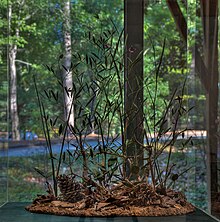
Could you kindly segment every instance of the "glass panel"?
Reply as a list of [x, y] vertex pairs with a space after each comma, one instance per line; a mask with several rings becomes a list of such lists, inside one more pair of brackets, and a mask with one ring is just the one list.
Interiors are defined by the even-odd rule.
[[[120, 40], [111, 36], [119, 35], [123, 29], [123, 1], [95, 0], [85, 1], [81, 0], [65, 1], [40, 0], [28, 1], [23, 5], [23, 1], [16, 1], [12, 4], [0, 3], [1, 16], [0, 29], [0, 53], [0, 186], [0, 205], [7, 201], [16, 202], [32, 201], [37, 195], [44, 193], [47, 182], [52, 184], [55, 177], [51, 171], [53, 164], [57, 165], [60, 157], [65, 159], [65, 155], [59, 156], [62, 140], [62, 133], [65, 126], [61, 124], [61, 120], [70, 120], [73, 116], [68, 114], [72, 101], [70, 97], [73, 93], [68, 84], [73, 80], [74, 86], [80, 86], [82, 79], [77, 77], [86, 74], [86, 84], [82, 88], [89, 88], [87, 94], [95, 94], [88, 102], [90, 108], [82, 106], [89, 95], [80, 93], [81, 99], [74, 108], [77, 114], [83, 112], [85, 117], [88, 112], [93, 112], [100, 88], [101, 78], [104, 82], [111, 74], [112, 65], [106, 57], [113, 44], [122, 46], [119, 54], [113, 54], [117, 57], [118, 70], [123, 76], [123, 34]], [[142, 153], [145, 158], [143, 161], [149, 174], [151, 151], [156, 157], [153, 162], [154, 166], [146, 180], [162, 191], [162, 185], [167, 188], [182, 192], [186, 195], [189, 202], [211, 214], [219, 216], [220, 197], [219, 190], [219, 148], [218, 144], [219, 106], [218, 90], [219, 86], [218, 73], [218, 44], [217, 1], [187, 1], [183, 0], [163, 1], [149, 0], [144, 2], [144, 113], [145, 141], [150, 149]], [[87, 138], [93, 148], [100, 137], [96, 133], [108, 136], [120, 134], [120, 127], [115, 117], [128, 118], [115, 112], [111, 117], [111, 124], [115, 127], [110, 131], [107, 125], [102, 133], [94, 127], [100, 124], [93, 115], [89, 117], [89, 128], [84, 126], [83, 133], [90, 134]], [[99, 111], [105, 113], [108, 108], [102, 106], [104, 100], [110, 107], [116, 96], [119, 102], [118, 107], [123, 107], [123, 84], [115, 86], [115, 81], [111, 86], [107, 80], [106, 87], [107, 91], [100, 103]], [[77, 163], [73, 168], [69, 167], [70, 162], [66, 162], [61, 167], [60, 172], [64, 174], [73, 171], [82, 174], [83, 159], [79, 158]], [[58, 90], [61, 84], [58, 80], [65, 82], [65, 91], [62, 96]], [[127, 50], [130, 54], [134, 53], [140, 46], [131, 45]], [[67, 152], [72, 142], [69, 136], [63, 149]], [[74, 121], [82, 127], [84, 123], [80, 117]], [[98, 166], [103, 169], [103, 159], [97, 159]], [[97, 55], [98, 47], [107, 50], [102, 54]], [[131, 169], [140, 172], [139, 163]], [[71, 78], [67, 78], [70, 72], [77, 70]], [[107, 164], [112, 164], [116, 159], [110, 158]], [[3, 35], [9, 31], [9, 39]], [[121, 95], [118, 90], [117, 86], [122, 87]], [[53, 153], [47, 146], [51, 144]], [[91, 149], [89, 156], [94, 156]], [[66, 104], [65, 110], [63, 106], [64, 100]], [[103, 139], [103, 148], [106, 145]], [[48, 125], [41, 124], [46, 121]], [[132, 36], [139, 35], [135, 32]], [[8, 49], [4, 46], [8, 43]], [[94, 66], [99, 69], [93, 70]]]
[[[169, 139], [170, 145], [168, 145], [161, 156], [162, 164], [161, 171], [165, 169], [169, 160], [169, 168], [172, 166], [171, 174], [169, 178], [170, 188], [184, 193], [187, 197], [188, 201], [195, 205], [205, 209], [207, 205], [206, 201], [200, 201], [196, 195], [196, 186], [195, 181], [196, 169], [195, 162], [197, 158], [194, 139], [200, 132], [195, 131], [190, 119], [195, 109], [191, 110], [192, 105], [191, 100], [192, 96], [191, 89], [191, 71], [190, 67], [192, 54], [188, 49], [187, 40], [182, 35], [181, 30], [177, 28], [176, 21], [179, 17], [177, 13], [177, 6], [182, 12], [184, 17], [187, 18], [187, 4], [183, 1], [178, 1], [179, 5], [174, 1], [168, 4], [167, 1], [147, 1], [145, 8], [145, 18], [144, 33], [145, 47], [147, 50], [145, 57], [145, 77], [149, 83], [157, 80], [157, 86], [152, 84], [151, 91], [155, 93], [157, 91], [156, 109], [158, 117], [167, 109], [166, 123], [162, 124], [159, 128], [156, 126], [157, 131], [156, 135], [159, 131], [163, 132], [157, 146], [164, 146]], [[173, 105], [167, 108], [165, 104], [169, 104], [171, 101], [175, 91], [175, 97], [179, 96], [181, 100], [183, 112], [179, 116], [174, 114], [175, 106]], [[181, 132], [177, 139], [168, 136], [171, 134]], [[149, 123], [154, 129], [154, 125], [159, 119], [154, 122], [149, 118]], [[174, 119], [178, 120], [174, 126]], [[171, 158], [169, 159], [169, 154], [171, 150]], [[153, 111], [153, 109], [149, 114], [150, 117]], [[203, 193], [204, 199], [207, 195]], [[163, 57], [160, 65], [161, 56]], [[158, 67], [160, 68], [157, 76]], [[178, 179], [175, 181], [175, 175]], [[187, 39], [187, 32], [185, 36]]]
[[[68, 16], [68, 12], [64, 6], [64, 1], [50, 1], [41, 0], [26, 2], [25, 7], [19, 6], [19, 1], [10, 6], [12, 11], [12, 16], [9, 22], [10, 31], [12, 38], [11, 47], [9, 52], [13, 53], [12, 47], [17, 44], [17, 50], [15, 64], [17, 79], [17, 103], [18, 119], [15, 112], [11, 112], [10, 121], [10, 127], [11, 131], [9, 147], [9, 201], [32, 201], [37, 195], [45, 193], [45, 179], [41, 174], [47, 172], [50, 180], [51, 174], [51, 162], [48, 155], [43, 129], [41, 121], [41, 116], [33, 79], [33, 75], [35, 75], [37, 86], [40, 94], [43, 98], [45, 109], [51, 119], [55, 122], [56, 116], [63, 120], [63, 106], [61, 102], [56, 103], [47, 98], [47, 92], [54, 90], [55, 94], [60, 86], [57, 82], [60, 74], [57, 68], [65, 52], [64, 40], [68, 41], [69, 31], [71, 35], [72, 55], [77, 55], [77, 52], [83, 59], [87, 53], [92, 56], [91, 52], [95, 53], [95, 43], [92, 43], [94, 37], [98, 41], [104, 41], [99, 37], [107, 38], [113, 29], [117, 30], [117, 36], [121, 32], [123, 24], [123, 2], [119, 0], [110, 1], [106, 0], [102, 1], [67, 1], [70, 5], [71, 12], [69, 17], [70, 21], [65, 21]], [[54, 158], [58, 158], [62, 140], [58, 137], [59, 131], [59, 127], [58, 120], [56, 125], [50, 133]], [[17, 17], [19, 14], [22, 25], [17, 27]], [[56, 73], [50, 72], [50, 66], [54, 69]], [[64, 173], [67, 167], [63, 167], [61, 171]], [[88, 71], [87, 75], [91, 77], [92, 79], [92, 74]], [[106, 49], [110, 46], [106, 44]], [[84, 71], [84, 66], [80, 71]], [[88, 39], [91, 34], [91, 40]], [[16, 128], [17, 126], [19, 131], [18, 133]], [[20, 11], [22, 7], [22, 14]], [[17, 42], [14, 40], [18, 38]], [[100, 42], [97, 44], [104, 44]], [[77, 58], [72, 57], [73, 60]]]
[[[176, 144], [177, 151], [183, 151], [183, 153], [176, 158], [181, 165], [178, 169], [178, 174], [181, 175], [176, 182], [176, 189], [184, 191], [189, 201], [198, 207], [216, 216], [219, 216], [219, 189], [218, 180], [219, 176], [218, 133], [218, 87], [218, 69], [217, 42], [218, 34], [217, 13], [218, 9], [217, 0], [212, 3], [197, 1], [147, 1], [145, 12], [145, 46], [151, 46], [151, 56], [145, 58], [145, 72], [150, 72], [151, 65], [156, 57], [157, 65], [161, 51], [163, 39], [166, 38], [166, 44], [164, 52], [164, 59], [160, 67], [161, 71], [159, 75], [162, 81], [158, 83], [158, 88], [160, 83], [164, 84], [167, 80], [169, 96], [172, 90], [181, 86], [181, 82], [186, 78], [186, 85], [183, 97], [185, 108], [190, 109], [185, 119], [181, 121], [178, 129], [182, 130], [188, 128], [185, 132], [187, 136], [181, 140], [179, 148]], [[185, 145], [185, 149], [182, 145], [187, 141], [187, 137], [191, 137], [191, 142]], [[185, 157], [185, 164], [179, 160]], [[174, 150], [172, 156], [177, 155]], [[185, 165], [188, 171], [183, 170]], [[165, 94], [165, 99], [170, 99]], [[186, 173], [181, 174], [181, 170]]]
[[201, 4], [192, 1], [188, 3], [188, 19], [187, 23], [188, 27], [188, 50], [189, 56], [188, 63], [189, 67], [188, 88], [189, 97], [188, 101], [189, 105], [194, 108], [191, 111], [188, 119], [190, 128], [192, 128], [194, 133], [194, 138], [192, 147], [195, 153], [195, 192], [193, 200], [196, 206], [208, 212], [209, 212], [208, 186], [207, 167], [207, 127], [206, 116], [207, 110], [203, 107], [206, 107], [206, 95], [204, 85], [201, 80], [201, 76], [197, 73], [200, 72], [198, 68], [199, 67], [198, 62], [201, 57], [202, 59], [202, 52], [197, 48], [202, 46], [201, 40], [198, 40], [197, 35], [199, 31], [201, 35], [201, 19], [197, 14]]
[[8, 145], [7, 138], [8, 134], [7, 119], [7, 93], [8, 89], [7, 80], [7, 69], [5, 63], [4, 64], [0, 64], [1, 70], [4, 70], [4, 72], [1, 72], [0, 77], [1, 75], [0, 92], [0, 142], [0, 206], [7, 202], [8, 198], [8, 149]]
[[[195, 64], [194, 71], [195, 69], [194, 86], [194, 91], [195, 97], [194, 102], [197, 106], [195, 116], [200, 126], [204, 128], [205, 132], [202, 138], [200, 138], [200, 145], [197, 149], [197, 166], [198, 170], [196, 172], [197, 196], [207, 200], [208, 202], [206, 210], [215, 216], [219, 217], [219, 182], [219, 171], [218, 167], [219, 149], [219, 135], [218, 130], [219, 120], [218, 122], [219, 104], [219, 84], [218, 45], [218, 1], [208, 2], [200, 2], [198, 1], [195, 8], [196, 12], [195, 29], [194, 27], [195, 33], [194, 37], [195, 45], [194, 49]], [[194, 119], [194, 125], [198, 128], [198, 124]], [[205, 194], [207, 198], [205, 198], [200, 194]], [[200, 157], [203, 161], [199, 161]]]
[[7, 195], [8, 195], [7, 191], [8, 180], [7, 182], [8, 176], [7, 177], [8, 169], [7, 171], [8, 164], [8, 159], [7, 155], [8, 151], [8, 146], [7, 142], [8, 136], [8, 80], [7, 57], [7, 46], [8, 38], [7, 31], [8, 33], [7, 26], [7, 7], [6, 2], [5, 2], [1, 4], [0, 11], [0, 46], [0, 206], [6, 202], [7, 202]]

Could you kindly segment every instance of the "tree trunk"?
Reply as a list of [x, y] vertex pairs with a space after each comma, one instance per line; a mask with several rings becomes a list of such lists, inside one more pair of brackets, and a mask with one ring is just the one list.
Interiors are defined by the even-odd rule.
[[66, 68], [63, 68], [62, 76], [63, 80], [63, 86], [67, 89], [65, 90], [64, 91], [64, 111], [65, 119], [70, 125], [74, 126], [74, 114], [73, 97], [71, 93], [72, 89], [72, 71], [70, 71], [71, 65], [71, 29], [70, 24], [71, 26], [70, 19], [70, 2], [71, 1], [67, 0], [63, 3], [63, 19], [64, 17], [63, 26], [63, 31], [64, 47], [64, 51], [63, 66]]
[[[143, 56], [141, 53], [140, 60], [130, 68], [129, 68], [131, 64], [143, 50], [143, 34], [144, 0], [128, 0], [124, 1], [125, 9], [125, 37], [127, 41], [126, 43], [125, 56], [125, 112], [126, 116], [125, 121], [125, 140], [130, 142], [126, 148], [126, 156], [132, 158], [133, 160], [131, 165], [128, 161], [126, 167], [126, 176], [131, 178], [136, 179], [140, 173], [140, 170], [143, 165], [143, 147], [139, 144], [143, 144]], [[135, 169], [139, 168], [138, 173], [132, 171], [133, 166]]]
[[[10, 86], [10, 117], [11, 123], [12, 139], [16, 140], [20, 140], [19, 125], [19, 120], [17, 102], [17, 78], [16, 67], [15, 63], [17, 52], [17, 45], [12, 43], [13, 44], [9, 44], [9, 50], [8, 54], [9, 60], [9, 66]], [[11, 23], [12, 7], [13, 6], [9, 5], [8, 12], [9, 29], [10, 29]], [[16, 37], [19, 37], [19, 31], [20, 30], [16, 29]]]

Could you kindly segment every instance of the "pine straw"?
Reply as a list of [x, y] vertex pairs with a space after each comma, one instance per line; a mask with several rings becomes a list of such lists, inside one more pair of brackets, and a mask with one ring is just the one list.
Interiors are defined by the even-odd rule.
[[82, 209], [80, 210], [75, 207], [67, 207], [65, 202], [60, 202], [58, 207], [56, 202], [52, 202], [50, 203], [40, 204], [27, 206], [26, 209], [27, 210], [33, 213], [54, 214], [54, 215], [67, 216], [77, 216], [96, 217], [119, 216], [164, 216], [181, 215], [190, 213], [194, 211], [194, 207], [190, 204], [185, 205], [184, 207], [178, 204], [172, 207], [165, 208], [155, 205], [145, 206], [147, 207], [128, 206], [120, 207], [104, 208], [97, 210], [94, 208]]
[[[50, 194], [48, 195], [41, 195], [36, 198], [31, 205], [26, 207], [26, 210], [35, 213], [39, 213], [72, 216], [81, 216], [92, 217], [96, 216], [100, 217], [113, 216], [162, 216], [181, 215], [193, 212], [196, 208], [188, 202], [183, 194], [170, 189], [166, 190], [153, 190], [152, 186], [146, 183], [139, 183], [137, 184], [131, 183], [129, 187], [127, 184], [120, 183], [110, 189], [86, 190], [84, 186], [81, 191], [85, 193], [80, 200], [78, 198], [75, 202], [72, 198], [71, 202], [68, 202], [63, 199], [63, 195], [57, 198]], [[78, 189], [77, 192], [80, 192]]]

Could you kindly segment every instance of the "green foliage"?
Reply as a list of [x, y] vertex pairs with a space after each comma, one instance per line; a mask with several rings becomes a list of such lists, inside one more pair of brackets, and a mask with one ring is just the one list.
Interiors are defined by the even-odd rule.
[[0, 124], [1, 132], [7, 132], [8, 128], [7, 123], [8, 125], [7, 116], [7, 104], [8, 106], [7, 102], [7, 98], [8, 88], [7, 81], [5, 80], [1, 82], [0, 87], [0, 96], [1, 94], [0, 99]]
[[8, 41], [7, 36], [7, 14], [6, 16], [7, 8], [7, 1], [3, 0], [0, 5], [0, 128], [0, 132], [7, 132], [8, 128], [7, 126], [8, 102], [8, 82], [7, 63], [7, 49], [6, 45]]
[[[39, 119], [39, 113], [34, 98], [34, 91], [33, 82], [30, 80], [33, 73], [38, 73], [38, 79], [46, 85], [52, 88], [57, 87], [57, 81], [51, 81], [51, 74], [46, 71], [40, 64], [45, 64], [52, 65], [57, 64], [58, 59], [53, 55], [59, 55], [62, 49], [62, 37], [61, 32], [63, 15], [61, 9], [62, 1], [52, 1], [48, 4], [44, 1], [37, 1], [37, 2], [26, 0], [21, 13], [20, 8], [19, 1], [13, 1], [12, 20], [11, 36], [9, 39], [11, 43], [15, 43], [19, 46], [16, 65], [18, 72], [18, 103], [20, 122], [22, 130], [28, 129], [40, 133], [42, 132], [38, 119]], [[73, 52], [78, 51], [81, 55], [87, 53], [89, 46], [85, 41], [84, 35], [89, 29], [95, 35], [108, 28], [107, 21], [110, 18], [114, 19], [115, 26], [122, 26], [122, 15], [121, 10], [122, 6], [120, 1], [115, 1], [113, 5], [106, 1], [99, 2], [95, 1], [91, 1], [89, 5], [84, 1], [80, 1], [71, 3], [71, 15], [72, 19], [71, 28], [73, 39]], [[2, 9], [5, 15], [4, 26], [6, 32], [7, 30], [7, 5], [1, 5]], [[0, 37], [0, 41], [3, 45], [9, 40], [6, 38], [4, 39]], [[15, 37], [15, 29], [19, 27], [19, 37]], [[56, 112], [57, 114], [63, 112], [62, 108]], [[5, 49], [3, 56], [7, 57]], [[91, 20], [91, 24], [87, 22]]]
[[163, 1], [159, 4], [149, 4], [145, 11], [145, 20], [144, 33], [145, 45], [149, 50], [145, 59], [145, 69], [148, 73], [152, 73], [157, 65], [159, 61], [160, 56], [164, 39], [166, 39], [166, 45], [164, 53], [164, 59], [161, 65], [161, 69], [160, 76], [165, 81], [169, 82], [169, 90], [172, 95], [172, 89], [177, 88], [179, 84], [184, 81], [188, 73], [187, 62], [187, 50], [186, 45], [182, 39], [177, 29], [174, 21], [166, 3], [166, 1]]
[[[40, 126], [36, 120], [39, 118], [34, 99], [34, 89], [33, 84], [30, 80], [30, 76], [33, 72], [38, 73], [42, 82], [46, 85], [50, 85], [52, 88], [57, 87], [56, 83], [50, 81], [51, 75], [42, 67], [37, 64], [45, 64], [52, 65], [56, 64], [58, 59], [55, 55], [59, 55], [62, 50], [62, 34], [61, 36], [63, 15], [62, 9], [62, 1], [57, 1], [51, 0], [48, 4], [42, 0], [36, 2], [27, 0], [20, 11], [21, 6], [19, 1], [13, 0], [11, 34], [8, 40], [7, 29], [8, 24], [7, 17], [7, 2], [3, 0], [0, 4], [1, 15], [0, 26], [0, 62], [2, 57], [6, 58], [6, 47], [2, 47], [9, 41], [18, 44], [19, 48], [17, 56], [17, 60], [27, 62], [32, 65], [27, 65], [18, 61], [16, 65], [18, 69], [18, 100], [19, 114], [21, 121], [21, 129], [28, 129], [40, 132], [41, 130]], [[188, 73], [187, 65], [191, 60], [190, 53], [187, 54], [186, 48], [178, 32], [175, 28], [175, 24], [165, 2], [162, 2], [157, 4], [149, 3], [145, 10], [145, 20], [144, 31], [145, 47], [147, 50], [144, 60], [145, 79], [149, 82], [154, 82], [154, 74], [159, 60], [164, 38], [166, 38], [166, 46], [164, 54], [164, 59], [161, 65], [161, 70], [158, 81], [160, 86], [159, 89], [158, 108], [163, 109], [163, 98], [168, 99], [168, 94], [172, 94], [172, 89], [176, 88], [185, 78], [185, 74]], [[115, 26], [120, 29], [123, 25], [123, 6], [121, 0], [109, 1], [93, 1], [75, 1], [71, 2], [71, 19], [72, 51], [75, 55], [77, 51], [82, 57], [90, 51], [96, 52], [92, 45], [84, 37], [86, 33], [97, 36], [111, 29], [113, 20]], [[190, 3], [190, 11], [188, 23], [190, 23], [190, 33], [189, 38], [193, 39], [195, 31], [195, 23], [194, 19], [195, 5]], [[15, 36], [15, 28], [19, 28], [20, 33], [19, 38]], [[186, 16], [184, 6], [180, 0], [181, 8]], [[116, 123], [115, 133], [119, 131]], [[34, 121], [31, 120], [30, 116], [33, 116]], [[153, 88], [153, 83], [149, 87]]]
[[[10, 167], [8, 170], [8, 201], [15, 202], [21, 202], [30, 201], [34, 199], [37, 194], [41, 193], [44, 187], [44, 183], [45, 181], [38, 177], [38, 175], [31, 166], [34, 164], [32, 163], [34, 163], [36, 167], [44, 167], [45, 161], [45, 156], [43, 155], [36, 155], [38, 156], [26, 157], [10, 157], [9, 165]], [[3, 156], [2, 158], [1, 156], [1, 161], [5, 161]], [[32, 180], [33, 178], [37, 180]]]
[[6, 57], [6, 45], [8, 42], [8, 35], [7, 24], [8, 26], [7, 16], [6, 11], [7, 13], [7, 0], [6, 2], [5, 0], [1, 2], [0, 7], [0, 64], [2, 64]]
[[8, 130], [8, 85], [7, 72], [7, 68], [5, 60], [3, 60], [4, 62], [2, 65], [0, 62], [0, 132], [7, 132]]

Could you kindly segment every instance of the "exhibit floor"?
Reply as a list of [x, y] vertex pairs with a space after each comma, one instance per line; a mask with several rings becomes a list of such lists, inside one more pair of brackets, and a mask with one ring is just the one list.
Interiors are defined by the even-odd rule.
[[122, 221], [131, 222], [162, 222], [160, 221], [167, 222], [214, 222], [218, 221], [202, 211], [198, 209], [193, 213], [186, 215], [179, 216], [163, 217], [72, 217], [60, 216], [40, 214], [34, 214], [29, 212], [24, 209], [29, 203], [15, 202], [10, 202], [0, 207], [0, 222], [124, 222]]

